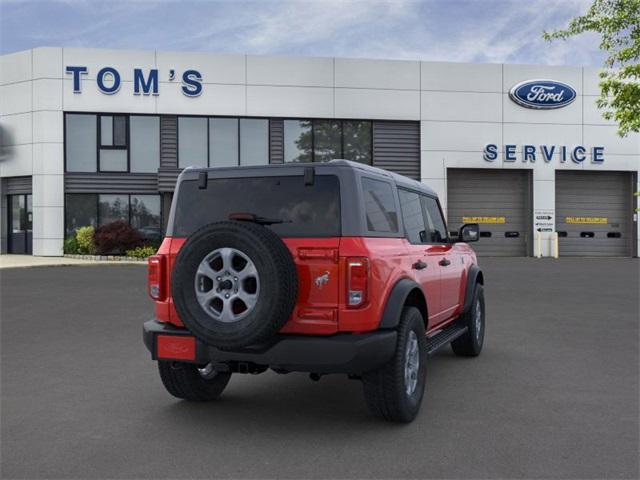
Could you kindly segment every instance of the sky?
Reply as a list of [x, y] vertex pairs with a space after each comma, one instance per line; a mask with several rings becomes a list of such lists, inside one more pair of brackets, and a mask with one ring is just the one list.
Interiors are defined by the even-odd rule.
[[589, 34], [566, 41], [545, 42], [541, 37], [542, 31], [564, 27], [570, 19], [586, 11], [592, 0], [256, 0], [197, 1], [117, 0], [0, 0], [0, 54], [42, 46], [85, 47], [205, 52], [404, 59], [438, 61], [600, 66], [605, 56], [598, 49], [599, 37]]

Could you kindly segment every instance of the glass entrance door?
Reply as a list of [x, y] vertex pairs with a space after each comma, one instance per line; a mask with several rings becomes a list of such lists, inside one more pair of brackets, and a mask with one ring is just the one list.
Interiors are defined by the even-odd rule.
[[8, 196], [9, 215], [8, 214], [9, 228], [8, 249], [9, 253], [18, 254], [32, 254], [32, 194], [21, 194], [19, 195], [12, 195]]

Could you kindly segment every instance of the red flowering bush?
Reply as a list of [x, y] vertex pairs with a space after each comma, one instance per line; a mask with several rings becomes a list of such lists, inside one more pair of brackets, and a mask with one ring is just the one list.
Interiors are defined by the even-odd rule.
[[94, 241], [98, 254], [102, 255], [117, 254], [123, 254], [127, 250], [135, 249], [143, 244], [143, 239], [138, 232], [125, 221], [119, 220], [103, 225], [96, 229], [94, 237]]

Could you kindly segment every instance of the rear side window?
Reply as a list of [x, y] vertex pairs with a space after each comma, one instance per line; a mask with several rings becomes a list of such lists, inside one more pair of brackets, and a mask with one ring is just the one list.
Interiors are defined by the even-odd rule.
[[434, 198], [426, 196], [421, 196], [427, 224], [427, 237], [426, 241], [429, 243], [444, 243], [448, 241], [444, 220], [438, 204]]
[[421, 203], [420, 197], [417, 193], [401, 189], [398, 189], [402, 216], [407, 238], [411, 244], [418, 244], [426, 242], [426, 233], [425, 220]]
[[372, 232], [389, 233], [394, 233], [398, 232], [398, 225], [396, 207], [392, 188], [390, 184], [386, 182], [367, 178], [362, 178], [362, 183], [367, 229]]
[[174, 217], [173, 235], [182, 237], [189, 235], [199, 228], [215, 221], [228, 220], [231, 213], [250, 213], [263, 218], [282, 220], [282, 222], [266, 226], [282, 237], [327, 237], [340, 236], [341, 228], [339, 179], [334, 175], [316, 175], [313, 185], [305, 185], [303, 176], [291, 176], [248, 178], [210, 179], [206, 189], [199, 189], [197, 180], [184, 181], [180, 184]]

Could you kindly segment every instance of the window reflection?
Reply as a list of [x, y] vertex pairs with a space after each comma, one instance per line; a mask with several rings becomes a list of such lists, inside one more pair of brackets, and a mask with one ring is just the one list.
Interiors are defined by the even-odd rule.
[[130, 119], [130, 167], [132, 172], [155, 172], [159, 169], [160, 147], [160, 124], [159, 117], [155, 116], [131, 116]]
[[323, 162], [338, 158], [342, 158], [366, 164], [372, 164], [372, 122], [361, 120], [284, 120], [284, 163], [297, 162]]
[[125, 195], [99, 195], [99, 224], [104, 225], [115, 221], [122, 220], [128, 222], [129, 220], [129, 198]]
[[132, 195], [130, 200], [131, 216], [130, 224], [140, 233], [143, 238], [157, 242], [161, 241], [161, 205], [160, 196], [156, 195]]
[[310, 120], [284, 120], [284, 160], [286, 163], [293, 162], [312, 162], [312, 125]]
[[86, 226], [97, 226], [98, 195], [93, 194], [68, 194], [65, 198], [66, 235], [73, 235], [78, 228]]
[[341, 146], [342, 140], [341, 121], [332, 121], [322, 120], [313, 122], [314, 161], [319, 162], [329, 161], [336, 158], [341, 158], [342, 149]]
[[209, 163], [211, 167], [224, 166], [238, 166], [238, 149], [239, 145], [238, 132], [238, 118], [211, 118], [209, 121], [209, 152], [210, 158]]
[[372, 127], [370, 121], [344, 121], [343, 126], [344, 150], [342, 158], [366, 164], [371, 164], [372, 158], [372, 138], [371, 131]]
[[97, 119], [96, 115], [81, 114], [66, 114], [65, 119], [65, 138], [66, 160], [66, 170], [70, 172], [95, 172], [97, 169], [97, 152], [96, 148], [97, 140]]
[[268, 129], [269, 125], [269, 121], [265, 119], [240, 119], [240, 165], [265, 165], [269, 163], [269, 134]]
[[178, 155], [179, 167], [184, 168], [190, 166], [206, 167], [208, 163], [207, 131], [208, 129], [207, 118], [199, 117], [178, 117]]

